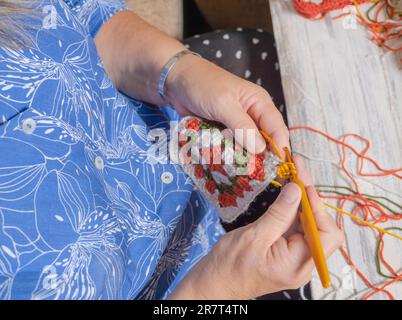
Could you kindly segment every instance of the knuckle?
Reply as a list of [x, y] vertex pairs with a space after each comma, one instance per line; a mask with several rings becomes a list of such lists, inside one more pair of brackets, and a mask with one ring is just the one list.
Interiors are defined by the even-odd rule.
[[[250, 122], [247, 118], [243, 117], [239, 117], [234, 123], [234, 128], [237, 129], [241, 129], [248, 128], [250, 126]], [[245, 135], [247, 131], [241, 130], [238, 132], [235, 133], [241, 133], [239, 134]]]
[[267, 99], [272, 102], [272, 98], [269, 92], [265, 89], [259, 86], [258, 87], [259, 93], [261, 98], [263, 99]]

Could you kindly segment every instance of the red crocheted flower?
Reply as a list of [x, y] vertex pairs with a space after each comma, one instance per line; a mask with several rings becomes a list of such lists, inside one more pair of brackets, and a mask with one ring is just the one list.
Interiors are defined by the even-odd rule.
[[185, 135], [181, 133], [180, 132], [178, 139], [179, 137], [178, 142], [178, 144], [180, 148], [184, 146], [187, 142], [188, 141], [188, 137]]
[[212, 194], [214, 194], [217, 188], [216, 183], [212, 180], [207, 180], [205, 184], [205, 188]]
[[185, 128], [190, 129], [195, 131], [199, 131], [201, 125], [200, 121], [194, 118], [192, 118], [188, 120], [185, 125]]
[[222, 163], [222, 150], [221, 146], [213, 146], [212, 148], [208, 147], [206, 147], [200, 148], [200, 153], [202, 157], [205, 164], [213, 164], [214, 162], [220, 164], [218, 163]]
[[181, 160], [183, 164], [191, 164], [192, 162], [191, 151], [190, 149], [186, 150], [182, 149], [179, 149], [179, 154], [180, 160]]
[[194, 174], [197, 178], [201, 179], [204, 178], [205, 174], [204, 170], [202, 166], [203, 165], [197, 164], [196, 164], [194, 168]]
[[222, 207], [226, 208], [227, 207], [234, 206], [232, 207], [237, 207], [237, 205], [236, 196], [225, 192], [226, 193], [223, 193], [218, 196], [218, 200], [221, 206]]
[[220, 145], [217, 146], [213, 146], [212, 148], [211, 157], [211, 163], [216, 162], [222, 163], [222, 149]]
[[202, 163], [207, 164], [212, 163], [211, 159], [212, 159], [211, 151], [210, 148], [208, 148], [202, 147], [204, 148], [200, 148], [199, 151], [202, 158]]
[[248, 166], [249, 172], [249, 177], [254, 180], [257, 180], [262, 181], [265, 179], [264, 166], [263, 162], [264, 160], [264, 155], [259, 154], [252, 157], [251, 158], [249, 162], [249, 168]]
[[245, 176], [238, 176], [236, 179], [236, 181], [237, 185], [241, 188], [246, 191], [253, 191], [253, 189], [250, 185], [249, 182], [249, 178]]
[[228, 175], [224, 168], [222, 164], [210, 164], [209, 167], [211, 171], [215, 171], [220, 173], [225, 176], [229, 176]]
[[243, 198], [244, 196], [244, 188], [243, 190], [240, 186], [236, 185], [233, 188], [233, 192], [239, 197]]

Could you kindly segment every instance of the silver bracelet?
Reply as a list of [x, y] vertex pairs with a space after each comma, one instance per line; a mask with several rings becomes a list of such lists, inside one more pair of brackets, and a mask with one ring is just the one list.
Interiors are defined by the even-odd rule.
[[166, 101], [165, 90], [165, 83], [169, 73], [178, 61], [184, 56], [188, 54], [192, 54], [201, 57], [200, 55], [194, 52], [188, 50], [184, 50], [180, 52], [179, 52], [172, 57], [165, 65], [162, 70], [162, 72], [159, 79], [158, 88], [158, 92], [162, 100]]

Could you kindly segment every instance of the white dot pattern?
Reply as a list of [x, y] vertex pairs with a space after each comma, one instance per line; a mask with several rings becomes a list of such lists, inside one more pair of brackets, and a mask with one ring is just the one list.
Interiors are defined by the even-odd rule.
[[280, 77], [279, 68], [275, 46], [275, 42], [272, 36], [260, 29], [256, 30], [244, 29], [240, 27], [233, 30], [216, 30], [212, 32], [195, 36], [186, 42], [186, 47], [200, 54], [206, 59], [210, 60], [225, 69], [266, 89], [273, 97], [280, 112], [284, 113], [285, 110], [283, 98], [279, 98], [271, 92], [272, 85], [276, 91], [281, 85], [281, 81], [275, 81], [276, 77]]

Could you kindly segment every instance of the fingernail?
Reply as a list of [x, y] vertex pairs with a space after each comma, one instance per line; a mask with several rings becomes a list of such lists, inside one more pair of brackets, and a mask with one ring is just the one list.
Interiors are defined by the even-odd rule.
[[261, 137], [262, 136], [257, 135], [256, 140], [256, 149], [257, 153], [263, 152], [265, 150], [266, 146], [265, 140]]
[[290, 205], [300, 201], [301, 195], [301, 191], [299, 187], [294, 183], [289, 183], [283, 187], [281, 192], [279, 196], [279, 200], [284, 202]]
[[247, 150], [253, 154], [257, 154], [262, 152], [265, 150], [266, 146], [265, 140], [259, 135], [258, 134], [254, 135], [248, 137]]

